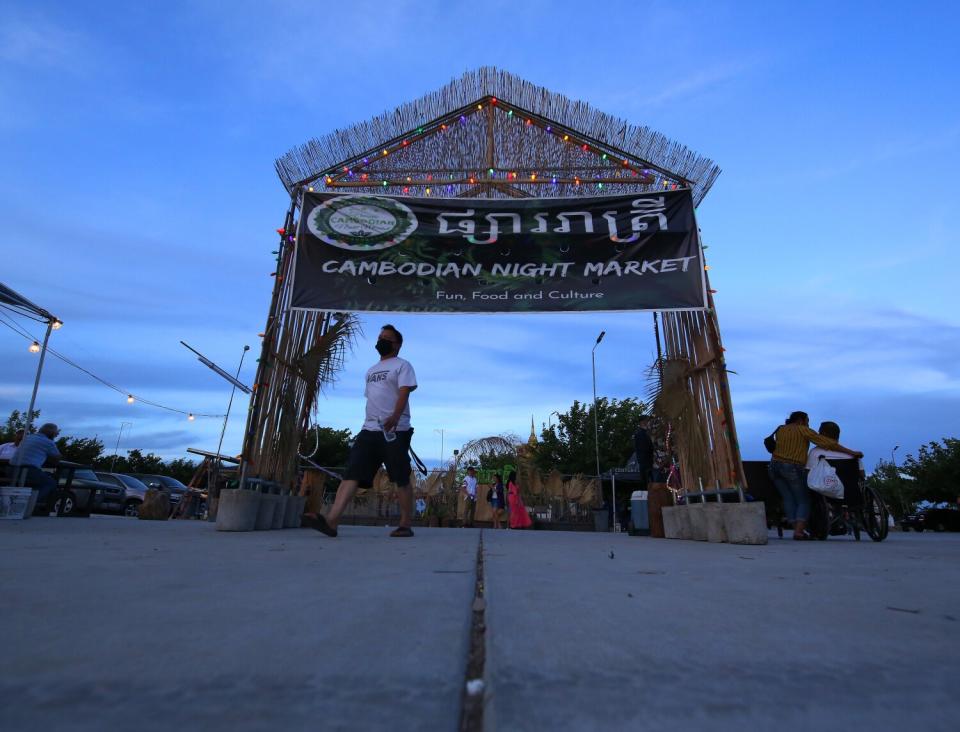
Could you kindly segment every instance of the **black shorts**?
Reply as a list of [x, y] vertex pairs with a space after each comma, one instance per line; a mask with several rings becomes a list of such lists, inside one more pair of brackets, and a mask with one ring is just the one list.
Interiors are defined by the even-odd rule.
[[409, 485], [412, 471], [408, 453], [413, 430], [396, 431], [397, 439], [387, 443], [382, 431], [362, 430], [357, 435], [350, 453], [344, 479], [357, 481], [359, 488], [372, 488], [374, 478], [382, 463], [386, 467], [389, 479], [398, 486]]

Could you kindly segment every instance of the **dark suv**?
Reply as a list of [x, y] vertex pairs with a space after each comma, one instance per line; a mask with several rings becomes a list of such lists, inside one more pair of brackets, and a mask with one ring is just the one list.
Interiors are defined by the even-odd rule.
[[145, 484], [136, 478], [122, 474], [96, 471], [96, 476], [105, 483], [110, 483], [124, 490], [123, 514], [128, 517], [137, 517], [139, 506], [143, 501], [147, 488]]
[[928, 508], [908, 516], [902, 522], [902, 527], [904, 531], [911, 529], [920, 532], [928, 529], [939, 532], [948, 531], [960, 531], [960, 510], [952, 508]]
[[[87, 506], [87, 510], [91, 509], [96, 512], [119, 512], [123, 511], [124, 495], [124, 490], [112, 483], [101, 481], [91, 468], [78, 468], [74, 471], [70, 489], [66, 494], [63, 512], [66, 516], [72, 514], [81, 506]], [[60, 497], [56, 499], [54, 510], [59, 510]], [[90, 491], [94, 496], [93, 501], [88, 503]], [[61, 486], [65, 483], [65, 479], [60, 479]]]
[[149, 488], [154, 488], [166, 491], [169, 495], [171, 505], [175, 506], [180, 503], [185, 493], [190, 490], [185, 484], [174, 478], [162, 475], [133, 473], [129, 475], [139, 480]]

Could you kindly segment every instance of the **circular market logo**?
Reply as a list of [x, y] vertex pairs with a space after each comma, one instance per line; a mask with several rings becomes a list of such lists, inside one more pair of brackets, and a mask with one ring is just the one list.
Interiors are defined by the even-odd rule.
[[348, 196], [331, 198], [311, 211], [307, 221], [308, 228], [317, 237], [328, 244], [344, 249], [356, 251], [382, 250], [397, 245], [405, 239], [417, 228], [418, 222], [412, 210], [395, 199], [375, 196]]

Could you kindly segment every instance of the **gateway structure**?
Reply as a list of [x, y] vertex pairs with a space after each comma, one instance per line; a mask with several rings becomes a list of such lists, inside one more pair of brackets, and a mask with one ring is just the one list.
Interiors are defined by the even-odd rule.
[[433, 93], [366, 122], [312, 140], [280, 157], [275, 167], [292, 200], [280, 236], [276, 275], [243, 448], [243, 475], [291, 486], [296, 477], [298, 449], [323, 378], [343, 352], [327, 348], [349, 327], [348, 312], [448, 312], [652, 311], [659, 355], [654, 370], [659, 411], [669, 423], [686, 488], [744, 486], [721, 342], [694, 211], [720, 173], [715, 163], [647, 128], [632, 125], [499, 70], [483, 67]]

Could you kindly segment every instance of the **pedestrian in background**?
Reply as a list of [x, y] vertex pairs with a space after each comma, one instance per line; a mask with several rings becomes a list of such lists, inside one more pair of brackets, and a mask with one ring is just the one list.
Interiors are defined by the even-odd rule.
[[793, 524], [795, 540], [811, 539], [806, 530], [811, 504], [807, 487], [806, 470], [809, 443], [858, 458], [862, 458], [862, 453], [846, 448], [834, 440], [817, 433], [809, 427], [809, 417], [806, 412], [796, 411], [791, 414], [786, 423], [778, 428], [775, 433], [776, 444], [769, 467], [770, 476], [783, 500], [785, 517], [787, 521]]
[[478, 481], [475, 467], [469, 467], [463, 483], [461, 489], [464, 496], [464, 528], [472, 528], [474, 524], [477, 498], [477, 487]]
[[502, 528], [502, 520], [505, 503], [504, 487], [502, 477], [498, 472], [494, 476], [494, 481], [489, 491], [487, 499], [491, 505], [493, 521], [493, 528], [498, 529]]
[[532, 521], [522, 499], [517, 481], [516, 471], [511, 471], [508, 476], [507, 488], [509, 508], [509, 523], [511, 529], [525, 529], [532, 526]]

